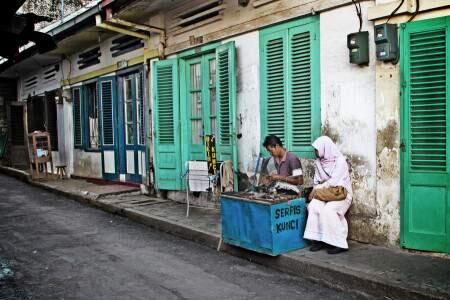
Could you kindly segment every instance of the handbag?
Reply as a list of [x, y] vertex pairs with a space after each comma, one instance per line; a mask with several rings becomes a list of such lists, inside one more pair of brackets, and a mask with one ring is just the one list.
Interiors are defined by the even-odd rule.
[[340, 201], [346, 199], [347, 195], [347, 192], [345, 188], [341, 186], [336, 186], [338, 187], [333, 187], [323, 188], [313, 189], [312, 194], [312, 198], [323, 201], [327, 202], [330, 201]]

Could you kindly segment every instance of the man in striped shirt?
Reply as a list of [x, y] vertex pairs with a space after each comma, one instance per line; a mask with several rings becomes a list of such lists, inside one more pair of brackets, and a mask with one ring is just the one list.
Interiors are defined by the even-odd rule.
[[265, 139], [263, 145], [272, 156], [274, 160], [275, 166], [277, 170], [277, 174], [269, 175], [269, 181], [279, 181], [284, 182], [295, 185], [303, 185], [303, 173], [301, 163], [298, 157], [294, 154], [286, 150], [283, 146], [282, 142], [278, 136], [274, 135], [268, 135]]

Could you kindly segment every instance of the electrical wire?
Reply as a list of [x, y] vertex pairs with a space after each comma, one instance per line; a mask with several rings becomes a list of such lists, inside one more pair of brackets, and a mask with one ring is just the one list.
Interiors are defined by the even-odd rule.
[[355, 6], [356, 11], [359, 21], [359, 32], [361, 32], [362, 26], [362, 20], [361, 9], [361, 5], [359, 0], [358, 1], [352, 0], [352, 1]]
[[387, 24], [389, 21], [395, 14], [400, 8], [403, 5], [404, 1], [405, 0], [401, 0], [401, 1], [398, 6], [394, 9], [386, 21]]
[[412, 16], [411, 16], [407, 22], [409, 22], [413, 20], [415, 18], [419, 11], [419, 0], [414, 1], [416, 2], [416, 7], [415, 11]]

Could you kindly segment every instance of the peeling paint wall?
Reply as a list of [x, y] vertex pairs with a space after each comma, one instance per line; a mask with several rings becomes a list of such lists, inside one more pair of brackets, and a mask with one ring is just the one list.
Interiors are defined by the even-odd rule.
[[358, 32], [358, 20], [353, 6], [347, 6], [320, 14], [321, 54], [321, 105], [322, 133], [331, 137], [350, 161], [352, 168], [352, 178], [354, 193], [354, 200], [347, 217], [349, 221], [349, 237], [356, 240], [378, 244], [385, 244], [391, 235], [398, 235], [399, 213], [388, 203], [380, 202], [377, 195], [384, 192], [384, 187], [377, 191], [377, 160], [376, 101], [376, 65], [375, 52], [373, 40], [373, 23], [367, 20], [367, 9], [375, 4], [371, 1], [361, 2], [363, 17], [362, 31], [369, 31], [369, 44], [370, 62], [368, 66], [360, 66], [349, 63], [348, 51], [346, 43], [348, 33]]

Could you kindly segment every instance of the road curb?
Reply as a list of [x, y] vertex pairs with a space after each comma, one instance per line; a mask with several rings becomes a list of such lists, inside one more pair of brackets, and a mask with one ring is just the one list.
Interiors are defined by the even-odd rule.
[[[365, 298], [406, 299], [450, 299], [450, 295], [444, 291], [433, 289], [432, 287], [425, 289], [415, 289], [398, 283], [376, 278], [364, 273], [358, 272], [318, 261], [314, 261], [307, 257], [296, 256], [288, 254], [272, 257], [222, 243], [221, 251], [291, 275], [305, 277], [311, 280], [332, 288], [353, 293], [358, 297]], [[101, 201], [101, 197], [95, 197], [58, 190], [39, 182], [31, 181], [30, 177], [24, 172], [0, 166], [0, 172], [19, 179], [25, 182], [48, 191], [103, 210], [107, 212], [123, 216], [134, 221], [181, 238], [195, 242], [211, 248], [216, 249], [220, 240], [220, 236], [158, 217], [149, 215], [132, 208], [123, 208]]]
[[0, 173], [4, 174], [8, 176], [13, 177], [22, 181], [29, 183], [31, 182], [31, 175], [24, 171], [4, 166], [0, 166]]

